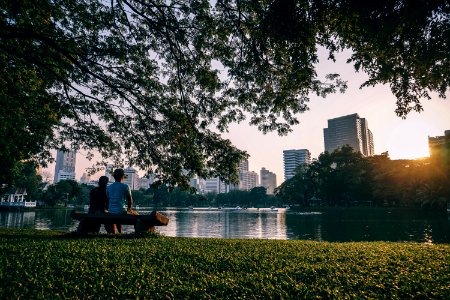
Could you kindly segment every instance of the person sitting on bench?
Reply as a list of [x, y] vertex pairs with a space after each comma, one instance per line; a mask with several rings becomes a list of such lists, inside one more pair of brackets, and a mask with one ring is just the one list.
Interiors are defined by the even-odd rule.
[[[98, 186], [91, 190], [90, 195], [90, 203], [88, 213], [98, 214], [99, 213], [105, 213], [108, 205], [108, 200], [106, 192], [106, 188], [109, 180], [107, 176], [101, 176], [98, 182]], [[100, 231], [101, 223], [99, 222], [92, 222], [91, 224], [87, 224], [89, 232], [94, 232], [98, 233]], [[108, 229], [105, 224], [105, 230], [108, 231]]]
[[[115, 182], [107, 187], [108, 207], [108, 212], [111, 214], [125, 214], [128, 212], [134, 214], [136, 213], [132, 209], [132, 205], [133, 201], [131, 192], [130, 187], [126, 184], [122, 182], [125, 178], [125, 174], [123, 169], [114, 169], [113, 175]], [[122, 224], [113, 224], [110, 233], [115, 233], [117, 228], [118, 233], [122, 233]], [[128, 201], [127, 202], [127, 210], [123, 209], [124, 200]]]

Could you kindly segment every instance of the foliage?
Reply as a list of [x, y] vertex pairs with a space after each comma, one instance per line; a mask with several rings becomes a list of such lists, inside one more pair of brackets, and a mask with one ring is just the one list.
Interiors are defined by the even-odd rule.
[[133, 205], [138, 206], [136, 205], [143, 206], [152, 206], [152, 196], [148, 193], [142, 190], [132, 190], [133, 204]]
[[445, 210], [447, 203], [450, 199], [446, 182], [450, 173], [450, 168], [440, 160], [435, 158], [418, 160], [389, 160], [388, 152], [370, 157], [362, 157], [359, 152], [354, 152], [348, 145], [331, 153], [322, 153], [317, 160], [299, 170], [294, 177], [286, 181], [276, 189], [276, 195], [286, 203], [310, 206], [313, 199], [320, 199], [322, 203], [332, 206], [368, 205], [412, 207], [418, 207], [429, 209]]
[[301, 299], [326, 298], [388, 298], [392, 299], [407, 298], [446, 299], [450, 295], [449, 282], [450, 246], [407, 243], [364, 242], [356, 243], [334, 243], [303, 241], [276, 241], [272, 240], [157, 238], [112, 237], [74, 238], [69, 235], [50, 231], [0, 229], [0, 272], [3, 282], [0, 288], [0, 298], [70, 299], [117, 298], [135, 299], [140, 298], [165, 299], [227, 299], [266, 298]]
[[72, 204], [78, 204], [80, 205], [89, 204], [89, 192], [92, 188], [85, 185], [81, 185], [75, 181], [71, 180], [62, 180], [54, 184], [49, 186], [43, 195], [43, 200], [46, 204], [50, 206], [54, 206], [58, 204], [65, 204], [63, 205]]
[[187, 190], [180, 188], [169, 189], [164, 185], [150, 188], [144, 193], [149, 196], [147, 203], [141, 204], [135, 201], [136, 205], [141, 205], [159, 207], [184, 207], [193, 206], [200, 207], [217, 206], [215, 207], [224, 206], [259, 207], [269, 207], [278, 204], [279, 200], [268, 196], [264, 187], [256, 187], [249, 191], [231, 190], [226, 193], [221, 193], [217, 194], [213, 193], [201, 194], [194, 194]]
[[17, 188], [21, 189], [25, 189], [27, 193], [27, 197], [30, 201], [34, 201], [39, 199], [41, 195], [44, 185], [42, 181], [42, 177], [37, 172], [35, 163], [28, 161], [30, 162], [20, 162], [16, 164], [17, 168], [15, 176], [11, 178], [11, 182], [14, 184], [10, 190], [10, 192], [14, 192]]
[[[365, 85], [388, 83], [397, 99], [397, 115], [404, 116], [412, 109], [421, 111], [420, 99], [435, 91], [443, 98], [448, 88], [449, 54], [448, 50], [450, 4], [445, 1], [411, 1], [390, 0], [368, 4], [357, 1], [331, 1], [279, 0], [272, 1], [220, 0], [213, 4], [206, 0], [152, 1], [128, 0], [107, 1], [77, 0], [23, 0], [1, 2], [0, 11], [0, 119], [0, 165], [3, 175], [13, 171], [17, 162], [31, 158], [42, 161], [49, 157], [47, 149], [65, 146], [96, 150], [105, 158], [114, 158], [117, 164], [133, 165], [157, 175], [172, 186], [185, 185], [194, 173], [204, 178], [219, 176], [223, 179], [237, 181], [237, 164], [246, 154], [221, 137], [217, 131], [226, 131], [229, 122], [241, 122], [248, 114], [251, 123], [264, 132], [272, 130], [284, 135], [298, 122], [297, 115], [308, 110], [309, 95], [313, 93], [323, 96], [346, 89], [346, 84], [336, 73], [319, 79], [315, 67], [318, 62], [317, 47], [327, 49], [331, 60], [340, 49], [349, 48], [354, 52], [349, 62], [358, 70], [366, 72], [369, 78]], [[8, 176], [1, 176], [0, 183], [8, 182]]]

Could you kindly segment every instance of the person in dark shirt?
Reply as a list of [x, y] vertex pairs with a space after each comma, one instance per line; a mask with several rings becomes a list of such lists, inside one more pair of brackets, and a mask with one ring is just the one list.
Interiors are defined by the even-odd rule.
[[[100, 176], [98, 183], [98, 186], [91, 190], [90, 195], [90, 203], [88, 213], [106, 213], [108, 205], [108, 200], [106, 192], [106, 188], [109, 181], [108, 177], [104, 176]], [[89, 227], [88, 231], [91, 232], [97, 233], [100, 231], [101, 223], [93, 221], [92, 223], [85, 225]], [[109, 224], [105, 224], [105, 230], [108, 232], [112, 231]]]
[[89, 213], [99, 213], [97, 212], [105, 213], [108, 206], [108, 200], [106, 192], [106, 188], [109, 181], [108, 177], [102, 175], [99, 179], [98, 186], [91, 190], [90, 195], [90, 200]]

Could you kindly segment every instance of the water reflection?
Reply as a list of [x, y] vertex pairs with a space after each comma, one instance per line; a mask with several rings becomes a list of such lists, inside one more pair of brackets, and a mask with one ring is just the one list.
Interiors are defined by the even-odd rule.
[[450, 223], [445, 215], [427, 214], [417, 211], [372, 209], [328, 209], [319, 214], [306, 215], [301, 213], [297, 214], [287, 215], [288, 239], [306, 239], [322, 241], [335, 241], [339, 242], [356, 241], [411, 241], [429, 243], [450, 243]]
[[0, 216], [0, 221], [1, 227], [12, 228], [32, 228], [34, 227], [35, 215], [35, 211], [28, 211], [26, 212], [17, 212], [1, 213]]
[[163, 212], [170, 218], [169, 226], [157, 228], [161, 233], [167, 236], [192, 237], [235, 238], [252, 238], [275, 239], [287, 239], [287, 232], [284, 212], [234, 212], [212, 211], [186, 211], [168, 210]]
[[[413, 211], [378, 209], [323, 209], [319, 211], [308, 211], [298, 212], [286, 210], [270, 211], [243, 211], [197, 210], [185, 210], [170, 209], [161, 211], [168, 216], [170, 220], [168, 227], [158, 227], [158, 231], [167, 236], [192, 237], [281, 239], [294, 239], [343, 242], [352, 241], [412, 241], [426, 243], [450, 243], [450, 218], [446, 215], [426, 214], [419, 211]], [[79, 222], [70, 218], [70, 210], [56, 210], [41, 210], [22, 212], [0, 212], [0, 227], [15, 228], [30, 228], [75, 231]], [[124, 226], [124, 232], [133, 232], [133, 226]], [[151, 213], [151, 209], [140, 210], [141, 214]]]

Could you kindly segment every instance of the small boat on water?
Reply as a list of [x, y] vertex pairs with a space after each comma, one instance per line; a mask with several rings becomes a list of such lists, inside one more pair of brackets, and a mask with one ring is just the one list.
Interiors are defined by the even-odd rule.
[[269, 209], [272, 211], [279, 211], [277, 210], [279, 209], [274, 206], [273, 206]]
[[239, 206], [235, 206], [237, 207], [224, 207], [218, 208], [224, 211], [234, 211], [241, 210], [243, 209]]

